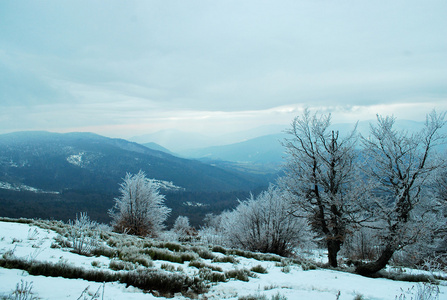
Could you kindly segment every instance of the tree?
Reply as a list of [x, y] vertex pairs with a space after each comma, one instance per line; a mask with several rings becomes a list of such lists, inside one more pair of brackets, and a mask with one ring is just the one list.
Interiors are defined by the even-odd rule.
[[329, 264], [333, 267], [337, 267], [337, 255], [344, 241], [350, 226], [367, 220], [368, 216], [362, 215], [362, 202], [367, 196], [367, 192], [362, 187], [356, 164], [356, 149], [357, 136], [355, 129], [345, 137], [340, 137], [339, 131], [329, 130], [331, 123], [331, 115], [311, 115], [307, 108], [302, 116], [296, 117], [292, 123], [292, 127], [288, 132], [293, 137], [285, 140], [284, 145], [288, 153], [286, 175], [282, 181], [286, 189], [295, 195], [292, 212], [295, 216], [305, 218], [310, 222], [312, 229], [324, 239], [327, 247]]
[[271, 185], [267, 190], [261, 193], [255, 198], [252, 196], [248, 199], [241, 202], [233, 211], [224, 213], [223, 212], [221, 221], [224, 225], [225, 230], [224, 235], [228, 238], [230, 245], [253, 251], [257, 251], [265, 253], [273, 253], [281, 255], [289, 255], [294, 248], [301, 242], [304, 242], [308, 236], [308, 227], [306, 223], [292, 216], [289, 212], [289, 201], [286, 193], [275, 186]]
[[364, 149], [365, 160], [367, 164], [366, 173], [375, 183], [374, 189], [375, 195], [373, 207], [376, 215], [383, 225], [380, 229], [381, 238], [383, 242], [383, 250], [376, 261], [365, 263], [358, 263], [356, 273], [367, 275], [374, 273], [384, 268], [395, 252], [409, 245], [419, 242], [439, 225], [440, 207], [436, 197], [431, 193], [432, 180], [437, 169], [444, 165], [444, 161], [435, 156], [434, 148], [445, 141], [445, 137], [438, 132], [444, 126], [445, 113], [439, 114], [434, 111], [426, 117], [425, 127], [421, 131], [411, 134], [405, 131], [394, 130], [395, 118], [377, 116], [377, 125], [371, 125], [371, 132], [369, 138], [362, 138]]
[[152, 179], [148, 179], [143, 171], [138, 171], [140, 172], [134, 175], [127, 173], [121, 184], [119, 189], [121, 196], [115, 199], [115, 205], [109, 212], [112, 219], [112, 225], [114, 230], [131, 234], [144, 236], [149, 235], [156, 235], [163, 227], [163, 223], [167, 218], [171, 210], [164, 205], [164, 201], [165, 197], [159, 193], [159, 187], [156, 181]]

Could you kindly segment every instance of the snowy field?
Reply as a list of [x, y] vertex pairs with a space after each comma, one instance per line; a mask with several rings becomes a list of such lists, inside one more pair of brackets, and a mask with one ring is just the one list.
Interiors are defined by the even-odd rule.
[[[211, 283], [207, 292], [198, 295], [198, 299], [245, 299], [297, 299], [326, 299], [330, 300], [345, 299], [427, 299], [430, 298], [417, 298], [418, 294], [426, 293], [427, 286], [420, 283], [404, 282], [385, 279], [372, 279], [349, 273], [318, 268], [306, 270], [300, 265], [294, 264], [282, 265], [274, 261], [261, 261], [251, 258], [235, 256], [236, 262], [216, 262], [210, 259], [197, 259], [208, 265], [218, 267], [224, 272], [231, 270], [250, 269], [260, 265], [266, 270], [265, 274], [259, 273], [245, 281], [230, 279], [225, 282]], [[0, 268], [0, 295], [4, 297], [0, 299], [16, 299], [7, 297], [16, 289], [17, 284], [32, 284], [32, 294], [38, 299], [165, 299], [131, 286], [116, 282], [99, 283], [78, 279], [68, 279], [60, 277], [31, 276], [24, 270]], [[3, 258], [12, 253], [15, 257], [35, 261], [61, 263], [93, 270], [103, 270], [109, 272], [127, 272], [109, 270], [111, 259], [105, 256], [88, 256], [75, 254], [68, 248], [59, 248], [54, 246], [57, 240], [61, 241], [61, 236], [56, 232], [50, 229], [43, 229], [34, 225], [8, 222], [0, 222], [0, 254]], [[179, 270], [185, 274], [193, 276], [197, 275], [198, 269], [189, 265], [189, 260], [182, 263], [167, 262], [162, 260], [153, 260], [153, 268], [161, 268], [170, 265], [173, 273]], [[447, 299], [447, 281], [440, 281], [435, 287], [439, 292], [438, 298], [431, 299]], [[176, 293], [173, 299], [189, 299], [184, 294]], [[223, 253], [213, 252], [213, 257], [224, 257]], [[406, 270], [406, 272], [419, 272], [416, 270]], [[98, 291], [99, 297], [93, 296]]]

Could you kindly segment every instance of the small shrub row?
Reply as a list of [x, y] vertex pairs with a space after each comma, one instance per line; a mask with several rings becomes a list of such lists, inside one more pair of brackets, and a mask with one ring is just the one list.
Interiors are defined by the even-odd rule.
[[193, 246], [195, 247], [191, 247], [191, 251], [192, 251], [198, 254], [199, 257], [203, 259], [214, 259], [216, 257], [213, 253], [208, 250], [201, 247]]
[[165, 263], [161, 265], [160, 268], [167, 271], [172, 272], [176, 271], [176, 270], [175, 266], [167, 263]]
[[131, 247], [133, 248], [125, 248], [118, 252], [118, 258], [124, 261], [139, 265], [146, 267], [153, 267], [153, 262], [150, 256], [140, 253], [139, 252], [137, 248]]
[[165, 243], [161, 243], [158, 245], [152, 245], [152, 247], [161, 248], [165, 248], [171, 251], [178, 252], [184, 252], [188, 250], [186, 247], [180, 244], [171, 242], [163, 242]]
[[[114, 273], [109, 271], [99, 270], [86, 270], [82, 268], [73, 266], [60, 262], [55, 264], [47, 262], [30, 261], [17, 258], [11, 255], [6, 258], [4, 254], [0, 261], [0, 267], [11, 269], [20, 269], [26, 271], [31, 275], [41, 275], [49, 277], [60, 277], [72, 279], [82, 279], [97, 282], [110, 282], [117, 281], [140, 288], [144, 290], [156, 290], [165, 293], [170, 293], [185, 292], [191, 289], [197, 293], [201, 293], [205, 292], [207, 287], [201, 278], [197, 277], [190, 277], [183, 273], [174, 273], [153, 269], [139, 269], [123, 273]], [[114, 261], [118, 265], [121, 263], [118, 261]]]
[[224, 248], [224, 247], [217, 245], [215, 246], [213, 246], [212, 249], [213, 252], [217, 252], [221, 253], [225, 255], [227, 254], [227, 249]]
[[225, 276], [228, 278], [232, 278], [238, 280], [247, 282], [249, 281], [249, 277], [255, 277], [257, 276], [250, 271], [246, 269], [236, 269], [234, 270], [230, 270], [225, 272]]
[[191, 260], [197, 259], [197, 254], [190, 252], [182, 252], [176, 253], [166, 249], [153, 248], [143, 249], [139, 252], [146, 254], [150, 256], [152, 260], [162, 260], [177, 263], [183, 263], [186, 261], [193, 261]]
[[190, 288], [194, 289], [197, 292], [203, 292], [195, 286], [197, 283], [196, 279], [190, 277], [185, 274], [181, 273], [175, 273], [163, 271], [152, 269], [140, 269], [124, 273], [120, 281], [127, 284], [140, 288], [144, 290], [157, 290], [157, 291], [174, 293], [181, 292], [186, 292]]
[[248, 251], [237, 249], [232, 249], [227, 251], [227, 254], [235, 255], [247, 258], [252, 258], [261, 261], [268, 261], [279, 262], [283, 259], [280, 255], [261, 253]]
[[240, 262], [233, 256], [223, 256], [221, 257], [215, 257], [212, 261], [212, 262], [221, 263], [231, 263], [236, 264]]
[[[244, 296], [238, 297], [238, 300], [266, 300], [268, 299], [266, 295], [246, 295], [248, 296]], [[269, 298], [272, 300], [287, 300], [287, 297], [284, 296], [278, 293]]]
[[220, 272], [216, 272], [209, 268], [205, 267], [199, 270], [199, 277], [206, 281], [213, 283], [222, 282], [226, 282], [227, 279], [225, 274]]
[[223, 271], [221, 267], [209, 265], [201, 261], [197, 260], [194, 260], [189, 263], [190, 268], [191, 267], [195, 267], [199, 269], [206, 268], [208, 268], [214, 271], [220, 272], [224, 272]]
[[112, 258], [117, 257], [119, 252], [115, 249], [104, 245], [99, 245], [99, 246], [92, 250], [91, 254], [98, 257], [100, 256], [104, 256], [110, 258]]
[[133, 270], [136, 268], [135, 265], [129, 262], [122, 261], [120, 260], [112, 259], [109, 264], [109, 268], [112, 270], [117, 271], [126, 270], [128, 271]]
[[265, 268], [261, 265], [257, 265], [253, 267], [250, 270], [253, 272], [257, 273], [264, 274], [268, 273], [266, 268]]

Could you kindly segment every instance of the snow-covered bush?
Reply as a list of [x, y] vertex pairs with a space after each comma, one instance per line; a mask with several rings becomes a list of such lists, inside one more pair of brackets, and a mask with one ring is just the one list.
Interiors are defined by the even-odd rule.
[[194, 237], [198, 235], [197, 231], [192, 227], [190, 226], [188, 217], [184, 216], [178, 216], [173, 226], [172, 230], [175, 235], [176, 235], [176, 239], [180, 241], [189, 241]]
[[112, 219], [112, 225], [115, 231], [142, 236], [151, 235], [156, 235], [164, 228], [163, 223], [167, 218], [171, 210], [164, 205], [164, 201], [165, 197], [159, 193], [159, 184], [155, 180], [146, 178], [145, 173], [141, 171], [134, 175], [127, 173], [123, 181], [120, 185], [120, 190], [121, 196], [115, 199], [115, 205], [109, 212]]
[[197, 232], [201, 242], [208, 245], [214, 245], [214, 247], [219, 246], [230, 246], [227, 239], [225, 235], [225, 228], [222, 220], [225, 213], [219, 215], [215, 215], [210, 213], [205, 216], [204, 221], [204, 226]]
[[242, 202], [232, 211], [221, 214], [224, 234], [228, 239], [231, 246], [253, 251], [283, 255], [289, 255], [297, 245], [306, 241], [310, 238], [309, 229], [305, 220], [295, 217], [290, 214], [289, 198], [287, 193], [272, 185], [267, 190], [261, 193], [256, 198], [252, 197]]
[[174, 224], [173, 228], [174, 232], [175, 232], [180, 235], [185, 235], [189, 231], [191, 227], [190, 226], [188, 217], [184, 216], [178, 216]]
[[75, 253], [85, 255], [89, 255], [95, 250], [98, 245], [98, 231], [94, 229], [98, 224], [90, 219], [86, 212], [81, 212], [79, 216], [76, 216], [76, 220], [74, 222], [70, 221], [69, 224], [68, 235], [68, 239]]

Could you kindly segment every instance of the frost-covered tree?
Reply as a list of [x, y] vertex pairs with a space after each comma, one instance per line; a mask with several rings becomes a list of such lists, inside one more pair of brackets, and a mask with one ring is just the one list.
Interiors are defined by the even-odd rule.
[[367, 163], [365, 171], [375, 184], [375, 194], [373, 206], [375, 214], [383, 226], [379, 232], [383, 245], [383, 250], [375, 262], [361, 263], [356, 268], [357, 273], [367, 275], [376, 272], [385, 267], [395, 252], [409, 245], [426, 241], [431, 233], [435, 232], [437, 227], [446, 225], [439, 222], [442, 217], [440, 204], [432, 191], [434, 172], [444, 165], [444, 161], [436, 155], [435, 149], [437, 145], [445, 142], [445, 136], [441, 135], [439, 131], [445, 124], [445, 113], [439, 114], [434, 111], [426, 117], [425, 127], [421, 131], [411, 134], [405, 131], [399, 131], [394, 128], [395, 118], [378, 116], [376, 125], [371, 125], [370, 137], [362, 139], [364, 147], [364, 158]]
[[188, 231], [191, 230], [191, 227], [189, 223], [189, 218], [185, 216], [178, 216], [173, 226], [173, 231], [180, 235], [184, 235], [187, 234]]
[[221, 222], [224, 226], [224, 234], [232, 246], [252, 251], [257, 251], [267, 253], [273, 253], [281, 255], [288, 255], [301, 242], [305, 242], [309, 237], [309, 229], [305, 221], [294, 217], [290, 213], [288, 194], [272, 185], [267, 190], [259, 194], [256, 198], [252, 195], [249, 199], [242, 201], [232, 212], [226, 212], [221, 215]]
[[139, 173], [133, 175], [128, 172], [120, 185], [120, 197], [115, 198], [115, 205], [109, 212], [112, 219], [112, 225], [114, 229], [119, 232], [124, 232], [131, 234], [144, 236], [149, 235], [156, 235], [164, 227], [163, 223], [167, 218], [171, 210], [163, 204], [165, 197], [159, 193], [159, 186], [156, 181], [152, 179], [148, 179], [143, 171], [139, 171]]
[[357, 135], [355, 129], [346, 136], [342, 138], [338, 131], [330, 130], [331, 120], [331, 114], [323, 115], [311, 114], [307, 108], [302, 115], [295, 118], [288, 132], [292, 137], [285, 140], [284, 145], [288, 154], [287, 161], [286, 175], [282, 180], [285, 188], [295, 196], [292, 213], [298, 217], [306, 218], [310, 223], [314, 231], [325, 241], [328, 252], [329, 265], [337, 267], [337, 255], [346, 237], [351, 225], [357, 224], [368, 219], [369, 215], [364, 213], [363, 204], [368, 194], [362, 182], [362, 178], [358, 174], [359, 169], [356, 163], [356, 152]]
[[178, 216], [174, 223], [172, 230], [176, 235], [178, 240], [182, 241], [186, 241], [190, 239], [198, 234], [194, 227], [190, 226], [189, 219], [188, 217], [184, 216]]

